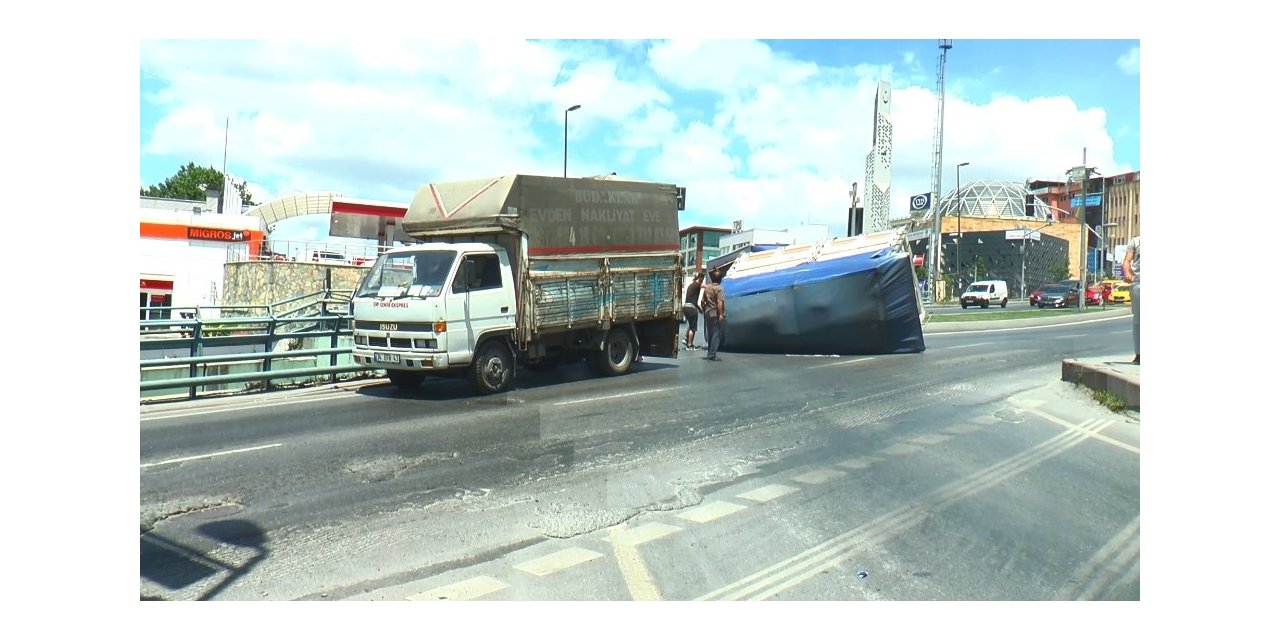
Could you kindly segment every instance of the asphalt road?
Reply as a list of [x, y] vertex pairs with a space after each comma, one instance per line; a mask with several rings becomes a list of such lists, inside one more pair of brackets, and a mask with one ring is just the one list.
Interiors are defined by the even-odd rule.
[[922, 354], [840, 357], [725, 354], [723, 362], [708, 362], [689, 351], [676, 360], [650, 359], [629, 376], [598, 380], [578, 366], [547, 374], [522, 373], [512, 393], [477, 398], [462, 381], [432, 381], [409, 393], [380, 381], [305, 391], [142, 407], [140, 444], [140, 598], [182, 600], [714, 600], [989, 600], [1138, 599], [1139, 428], [1137, 416], [1109, 412], [1059, 376], [1062, 359], [1127, 352], [1131, 321], [1122, 317], [1079, 324], [929, 335]]

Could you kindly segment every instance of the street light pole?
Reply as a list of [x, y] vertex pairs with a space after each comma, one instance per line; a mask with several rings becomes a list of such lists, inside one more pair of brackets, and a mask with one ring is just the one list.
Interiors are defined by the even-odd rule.
[[957, 276], [956, 287], [958, 295], [960, 285], [960, 276], [962, 272], [961, 263], [961, 247], [960, 242], [962, 238], [961, 221], [962, 210], [961, 206], [962, 202], [960, 195], [960, 167], [967, 166], [970, 162], [963, 162], [956, 165], [956, 192], [955, 196], [957, 220]]
[[567, 177], [567, 132], [568, 112], [579, 109], [582, 105], [574, 105], [564, 110], [564, 156], [563, 154], [564, 168], [563, 177]]

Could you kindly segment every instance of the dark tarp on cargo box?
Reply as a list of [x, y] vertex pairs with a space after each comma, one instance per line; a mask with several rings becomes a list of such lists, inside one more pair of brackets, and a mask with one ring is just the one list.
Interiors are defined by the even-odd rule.
[[731, 352], [856, 355], [862, 354], [917, 353], [925, 349], [919, 314], [914, 270], [909, 255], [885, 250], [808, 263], [768, 273], [725, 279], [726, 315], [723, 350]]

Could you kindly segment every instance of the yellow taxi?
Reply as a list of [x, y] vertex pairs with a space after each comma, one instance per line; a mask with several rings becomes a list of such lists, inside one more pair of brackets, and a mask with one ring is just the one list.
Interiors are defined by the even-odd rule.
[[1118, 284], [1113, 286], [1111, 290], [1111, 301], [1114, 303], [1130, 303], [1130, 283], [1121, 282]]
[[1116, 285], [1125, 283], [1122, 279], [1106, 279], [1096, 284], [1101, 290], [1104, 298], [1107, 302], [1112, 302], [1111, 293]]

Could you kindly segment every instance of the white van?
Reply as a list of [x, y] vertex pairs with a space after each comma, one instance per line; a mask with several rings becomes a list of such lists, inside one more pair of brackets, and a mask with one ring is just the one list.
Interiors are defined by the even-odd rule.
[[966, 309], [971, 305], [978, 305], [984, 308], [997, 303], [1002, 307], [1007, 307], [1008, 297], [1007, 283], [1002, 280], [985, 280], [972, 283], [962, 294], [960, 298], [961, 306]]
[[333, 264], [350, 264], [343, 254], [333, 251], [312, 249], [306, 253], [304, 260], [308, 262], [315, 262]]

